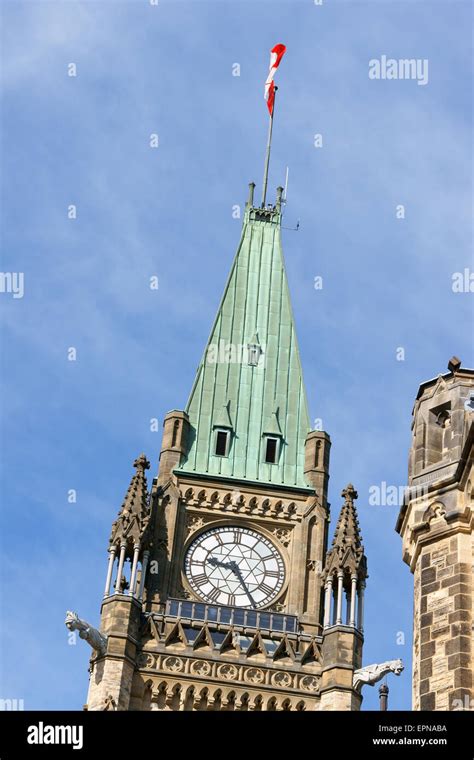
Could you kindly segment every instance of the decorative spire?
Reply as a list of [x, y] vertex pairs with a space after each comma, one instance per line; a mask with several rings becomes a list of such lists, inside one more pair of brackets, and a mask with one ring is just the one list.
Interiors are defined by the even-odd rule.
[[[297, 339], [284, 264], [281, 237], [281, 212], [269, 207], [264, 210], [253, 207], [252, 184], [239, 246], [210, 335], [201, 360], [186, 409], [189, 421], [189, 445], [185, 454], [175, 468], [182, 473], [224, 477], [312, 489], [305, 474], [305, 440], [311, 428], [308, 412]], [[282, 444], [278, 461], [271, 464], [265, 461], [265, 432], [281, 436]], [[218, 427], [232, 428], [232, 445], [227, 447], [225, 454], [216, 455], [216, 431]], [[277, 193], [277, 206], [283, 203], [280, 189]], [[274, 414], [277, 407], [279, 411], [277, 420]]]
[[352, 573], [356, 573], [361, 577], [366, 578], [366, 560], [355, 504], [358, 494], [352, 484], [348, 484], [341, 494], [344, 500], [339, 516], [331, 548], [327, 555], [326, 562], [326, 574], [339, 570], [348, 570]]
[[150, 463], [143, 452], [133, 463], [136, 471], [132, 478], [123, 502], [118, 514], [118, 519], [113, 523], [110, 544], [115, 545], [126, 543], [128, 551], [133, 551], [133, 546], [141, 543], [150, 518], [148, 486], [146, 476], [146, 470], [150, 468]]
[[358, 522], [356, 508], [354, 502], [358, 497], [358, 493], [354, 488], [352, 484], [348, 484], [345, 489], [342, 490], [341, 495], [344, 499], [344, 503], [341, 509], [332, 545], [334, 547], [344, 548], [349, 545], [360, 546], [362, 545], [359, 523]]

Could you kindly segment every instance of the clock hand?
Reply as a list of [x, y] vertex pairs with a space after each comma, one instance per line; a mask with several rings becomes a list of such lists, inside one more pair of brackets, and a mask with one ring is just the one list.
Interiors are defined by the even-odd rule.
[[215, 567], [219, 566], [224, 567], [231, 570], [235, 574], [239, 580], [253, 607], [256, 608], [256, 603], [251, 594], [242, 576], [240, 569], [235, 561], [225, 562], [221, 561], [213, 557], [207, 559], [208, 563]]
[[256, 607], [256, 603], [247, 587], [247, 586], [242, 576], [240, 569], [238, 565], [234, 560], [229, 563], [230, 568], [238, 578], [243, 588], [251, 603], [254, 608]]
[[207, 559], [208, 563], [215, 567], [220, 566], [227, 568], [232, 570], [231, 563], [223, 562], [213, 557], [211, 557]]

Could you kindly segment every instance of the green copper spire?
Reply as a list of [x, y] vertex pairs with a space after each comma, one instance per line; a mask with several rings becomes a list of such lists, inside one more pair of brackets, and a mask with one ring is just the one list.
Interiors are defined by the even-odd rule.
[[248, 480], [285, 486], [308, 487], [304, 477], [305, 440], [310, 428], [303, 378], [281, 246], [281, 202], [282, 188], [278, 188], [276, 205], [260, 209], [253, 206], [253, 182], [244, 216], [241, 239], [219, 309], [186, 407], [191, 427], [189, 452], [178, 468], [185, 472]]

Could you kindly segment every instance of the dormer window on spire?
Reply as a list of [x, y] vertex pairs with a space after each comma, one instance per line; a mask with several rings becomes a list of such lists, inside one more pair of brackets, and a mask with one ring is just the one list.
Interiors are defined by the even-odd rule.
[[249, 366], [258, 366], [260, 358], [263, 352], [258, 337], [257, 332], [255, 334], [250, 342], [247, 347], [247, 351], [248, 363]]
[[248, 349], [248, 366], [257, 366], [260, 358], [261, 350], [259, 346], [254, 344], [249, 344]]
[[229, 452], [230, 444], [230, 430], [226, 429], [221, 429], [217, 428], [215, 431], [214, 452], [215, 456], [223, 457], [227, 457]]
[[265, 462], [269, 464], [276, 464], [278, 460], [279, 452], [280, 438], [275, 436], [265, 436]]

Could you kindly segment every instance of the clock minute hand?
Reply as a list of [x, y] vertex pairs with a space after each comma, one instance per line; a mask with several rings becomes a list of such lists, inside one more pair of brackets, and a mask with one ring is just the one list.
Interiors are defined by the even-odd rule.
[[229, 564], [230, 568], [238, 578], [243, 588], [251, 603], [254, 608], [256, 607], [256, 603], [247, 587], [247, 586], [243, 578], [239, 567], [235, 561], [231, 561]]

